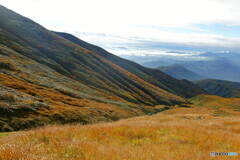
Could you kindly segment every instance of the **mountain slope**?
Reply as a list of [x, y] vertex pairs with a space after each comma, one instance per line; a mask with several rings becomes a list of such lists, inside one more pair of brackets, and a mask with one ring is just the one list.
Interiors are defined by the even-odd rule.
[[[17, 130], [46, 124], [47, 123], [68, 123], [73, 122], [88, 123], [100, 121], [108, 121], [115, 120], [126, 117], [130, 117], [157, 111], [153, 106], [152, 108], [145, 106], [137, 106], [111, 93], [101, 90], [97, 90], [61, 74], [46, 66], [18, 53], [2, 44], [0, 44], [0, 124], [0, 131], [6, 131]], [[29, 47], [17, 46], [27, 52], [27, 50], [34, 52], [34, 50]], [[8, 42], [16, 45], [15, 41]], [[9, 35], [8, 40], [14, 38]], [[0, 32], [0, 36], [2, 37], [2, 32]]]
[[212, 79], [204, 79], [206, 80], [201, 80], [194, 82], [198, 85], [204, 89], [209, 93], [214, 95], [218, 95], [219, 96], [228, 98], [231, 97], [240, 98], [240, 83], [236, 82], [227, 81]]
[[71, 123], [75, 122], [86, 123], [91, 123], [101, 121], [111, 121], [123, 118], [155, 113], [163, 110], [173, 105], [184, 105], [189, 102], [182, 97], [172, 94], [175, 93], [187, 97], [191, 97], [205, 92], [196, 85], [188, 81], [180, 81], [169, 76], [160, 71], [148, 69], [130, 61], [115, 56], [96, 46], [96, 52], [89, 50], [88, 47], [93, 45], [87, 44], [86, 46], [77, 44], [53, 32], [46, 29], [40, 25], [0, 5], [0, 112], [0, 131], [4, 131], [19, 130], [25, 128], [33, 127], [50, 123]]
[[172, 77], [157, 69], [152, 69], [144, 67], [136, 63], [119, 57], [114, 55], [99, 47], [88, 43], [83, 41], [72, 35], [65, 33], [54, 32], [57, 34], [69, 40], [74, 43], [94, 52], [110, 61], [111, 62], [121, 67], [129, 72], [154, 85], [167, 91], [180, 96], [187, 97], [192, 97], [197, 95], [206, 93], [206, 92], [196, 85], [188, 81], [184, 80], [178, 80]]
[[161, 66], [156, 68], [159, 69], [167, 74], [168, 74], [173, 77], [179, 79], [186, 79], [192, 81], [203, 79], [204, 79], [204, 76], [202, 76], [198, 74], [187, 69], [180, 65], [173, 65], [169, 66]]
[[1, 7], [0, 27], [4, 30], [23, 43], [29, 45], [29, 47], [34, 48], [35, 52], [23, 52], [20, 47], [11, 46], [11, 43], [7, 42], [2, 42], [8, 47], [13, 48], [20, 53], [52, 68], [56, 71], [91, 87], [95, 89], [110, 92], [128, 101], [138, 104], [156, 105], [160, 103], [165, 104], [175, 103], [181, 98], [167, 92], [147, 82], [116, 65], [112, 63], [100, 55], [90, 51], [65, 39], [46, 29], [32, 21], [21, 16], [5, 8]]
[[[18, 130], [26, 128], [33, 127], [50, 123], [71, 123], [75, 122], [84, 123], [91, 123], [101, 121], [110, 121], [139, 115], [155, 113], [160, 111], [165, 108], [152, 107], [141, 104], [135, 104], [112, 93], [101, 89], [91, 87], [57, 72], [49, 67], [33, 60], [13, 50], [15, 47], [27, 54], [28, 53], [34, 53], [36, 50], [25, 44], [11, 35], [0, 29], [1, 44], [0, 45], [0, 124], [0, 131], [5, 131]], [[175, 97], [174, 101], [166, 101], [162, 98], [163, 103], [167, 103], [172, 102], [176, 104], [187, 103], [183, 98], [172, 95], [174, 96], [170, 97], [166, 97], [166, 99]], [[14, 46], [8, 47], [2, 43], [6, 43]], [[164, 91], [167, 96], [171, 96], [171, 94]]]

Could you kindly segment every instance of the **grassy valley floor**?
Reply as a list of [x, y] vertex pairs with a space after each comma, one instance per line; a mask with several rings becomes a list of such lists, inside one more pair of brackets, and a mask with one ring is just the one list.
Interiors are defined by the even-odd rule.
[[[228, 101], [229, 99], [219, 98], [226, 103], [221, 108], [213, 102], [214, 96], [204, 96], [195, 98], [190, 101], [195, 101], [195, 104], [187, 108], [174, 108], [152, 116], [144, 116], [127, 119], [115, 122], [92, 124], [94, 125], [70, 125], [48, 126], [27, 131], [22, 131], [8, 134], [4, 133], [0, 134], [0, 159], [6, 160], [15, 159], [24, 159], [28, 160], [43, 159], [53, 160], [58, 159], [115, 160], [157, 160], [161, 159], [172, 160], [190, 160], [227, 159], [239, 159], [239, 156], [231, 157], [224, 156], [220, 157], [210, 157], [210, 152], [240, 152], [240, 112], [233, 107], [238, 105], [236, 101], [230, 105], [233, 101]], [[206, 105], [199, 106], [201, 98], [206, 101]], [[219, 114], [224, 111], [225, 114]]]

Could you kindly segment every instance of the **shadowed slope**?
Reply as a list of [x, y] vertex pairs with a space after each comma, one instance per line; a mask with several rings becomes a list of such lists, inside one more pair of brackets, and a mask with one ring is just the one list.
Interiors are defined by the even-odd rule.
[[[0, 12], [2, 16], [0, 18], [0, 27], [14, 37], [15, 43], [21, 43], [18, 45], [13, 46], [7, 37], [2, 36], [2, 43], [6, 46], [34, 60], [44, 64], [52, 68], [58, 72], [78, 81], [92, 88], [99, 90], [104, 90], [112, 93], [128, 101], [138, 104], [156, 105], [157, 104], [171, 104], [184, 102], [183, 99], [167, 92], [149, 83], [111, 62], [100, 55], [79, 46], [61, 37], [30, 20], [15, 13], [1, 6]], [[30, 49], [32, 47], [35, 52], [26, 52], [21, 49], [26, 47], [26, 43]], [[23, 43], [25, 46], [21, 47]]]
[[134, 74], [148, 82], [153, 84], [163, 89], [175, 94], [185, 97], [192, 97], [197, 95], [206, 93], [206, 92], [196, 85], [192, 83], [185, 80], [178, 80], [172, 77], [157, 69], [152, 69], [144, 67], [136, 63], [119, 57], [114, 55], [99, 47], [85, 42], [70, 34], [65, 33], [55, 32], [56, 33], [61, 36], [81, 46], [98, 54], [107, 59], [113, 63], [121, 67]]
[[[9, 48], [2, 44], [0, 44], [0, 122], [0, 131], [8, 131], [17, 130], [39, 126], [51, 123], [90, 123], [102, 121], [111, 121], [140, 115], [156, 113], [162, 110], [162, 108], [153, 107], [142, 105], [137, 105], [126, 100], [112, 93], [103, 90], [91, 88], [86, 85], [61, 74], [46, 66], [28, 58]], [[20, 49], [33, 51], [29, 48], [24, 47]], [[18, 44], [14, 41], [10, 41], [14, 44]]]
[[[25, 128], [29, 128], [51, 123], [90, 123], [102, 121], [111, 121], [134, 116], [155, 113], [167, 108], [172, 105], [183, 105], [189, 102], [185, 99], [175, 95], [164, 90], [142, 79], [136, 75], [113, 63], [99, 54], [88, 50], [48, 30], [34, 22], [1, 6], [0, 7], [0, 111], [0, 131], [20, 130]], [[164, 106], [158, 107], [159, 103]]]
[[240, 83], [236, 82], [226, 81], [222, 80], [210, 79], [204, 79], [206, 80], [201, 80], [194, 82], [198, 85], [204, 89], [210, 94], [216, 95], [219, 96], [228, 98], [231, 97], [240, 98]]

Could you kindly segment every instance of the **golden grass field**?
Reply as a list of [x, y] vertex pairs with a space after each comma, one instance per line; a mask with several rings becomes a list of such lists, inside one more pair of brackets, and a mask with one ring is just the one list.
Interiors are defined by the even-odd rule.
[[209, 101], [209, 105], [202, 106], [194, 105], [188, 108], [175, 108], [150, 116], [144, 116], [127, 119], [114, 122], [93, 124], [91, 125], [71, 125], [45, 126], [41, 128], [11, 133], [4, 133], [0, 134], [0, 159], [3, 160], [36, 160], [40, 159], [53, 160], [69, 159], [75, 160], [79, 159], [88, 160], [192, 160], [225, 159], [240, 159], [240, 156], [230, 157], [224, 156], [210, 157], [210, 152], [236, 152], [240, 153], [240, 112], [232, 109], [231, 107], [223, 107], [224, 114], [215, 114], [222, 110], [213, 106], [213, 101]]

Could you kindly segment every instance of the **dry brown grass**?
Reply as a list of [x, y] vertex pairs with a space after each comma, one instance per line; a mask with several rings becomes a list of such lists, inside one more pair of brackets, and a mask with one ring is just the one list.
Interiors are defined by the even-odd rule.
[[238, 159], [239, 157], [216, 157], [214, 158], [209, 155], [211, 151], [220, 152], [240, 152], [240, 117], [232, 115], [226, 116], [214, 117], [211, 109], [207, 108], [191, 107], [193, 108], [177, 108], [169, 110], [153, 116], [145, 116], [128, 119], [110, 123], [103, 123], [91, 125], [75, 125], [53, 126], [46, 126], [42, 128], [14, 133], [8, 136], [5, 136], [0, 139], [0, 159], [8, 160], [13, 159], [25, 159], [29, 160], [40, 159], [46, 159], [50, 160], [61, 159], [112, 160], [157, 160], [161, 159], [172, 160], [194, 160], [221, 159]]
[[[9, 95], [4, 94], [0, 95], [0, 112], [2, 113], [0, 117], [0, 131], [5, 131], [20, 130], [48, 124], [53, 124], [80, 123], [84, 124], [89, 123], [93, 123], [105, 121], [113, 121], [126, 118], [159, 112], [164, 109], [163, 105], [155, 106], [157, 107], [147, 106], [139, 106], [124, 100], [120, 100], [117, 96], [113, 96], [112, 99], [104, 99], [104, 97], [98, 96], [98, 99], [95, 99], [77, 95], [67, 90], [53, 88], [45, 86], [41, 86], [37, 84], [24, 81], [24, 78], [20, 78], [10, 75], [0, 73], [0, 84], [11, 90], [12, 97]], [[17, 106], [15, 110], [9, 107], [13, 105]], [[21, 98], [23, 94], [26, 98]]]

